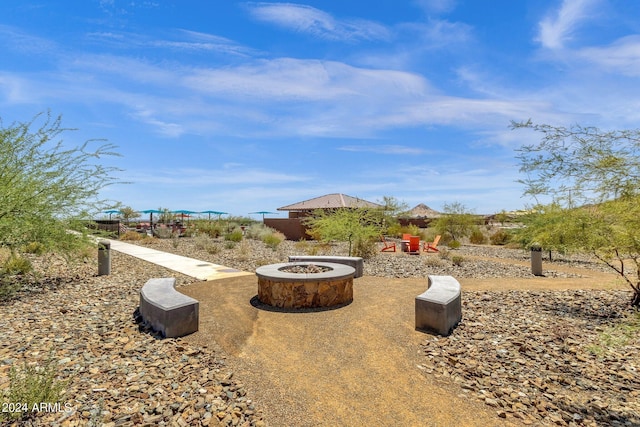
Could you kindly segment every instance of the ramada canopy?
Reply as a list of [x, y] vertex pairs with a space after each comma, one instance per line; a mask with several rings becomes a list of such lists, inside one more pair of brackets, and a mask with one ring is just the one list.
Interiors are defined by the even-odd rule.
[[317, 209], [355, 208], [382, 208], [382, 205], [359, 198], [350, 196], [340, 193], [333, 193], [292, 204], [278, 208], [279, 211], [309, 211]]

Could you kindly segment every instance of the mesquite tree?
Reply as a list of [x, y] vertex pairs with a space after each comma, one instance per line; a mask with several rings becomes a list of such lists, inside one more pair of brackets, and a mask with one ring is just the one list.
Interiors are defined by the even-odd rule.
[[24, 245], [36, 242], [46, 249], [63, 253], [82, 245], [83, 240], [68, 231], [78, 226], [78, 220], [88, 219], [92, 214], [115, 205], [99, 198], [99, 191], [115, 181], [113, 174], [116, 168], [101, 165], [100, 161], [105, 156], [117, 155], [113, 151], [113, 146], [99, 141], [98, 147], [91, 149], [96, 141], [88, 141], [80, 146], [71, 148], [64, 146], [61, 135], [72, 130], [62, 127], [60, 116], [54, 118], [48, 113], [41, 113], [28, 122], [12, 124], [6, 127], [0, 122], [0, 246], [9, 247], [12, 252], [19, 251]]
[[538, 144], [525, 145], [517, 151], [521, 171], [526, 177], [520, 181], [525, 185], [525, 195], [533, 196], [537, 201], [539, 196], [551, 196], [553, 203], [537, 206], [537, 212], [522, 232], [523, 240], [530, 244], [535, 242], [550, 250], [554, 249], [566, 252], [589, 252], [615, 271], [633, 290], [632, 305], [640, 308], [640, 130], [604, 131], [597, 128], [575, 125], [568, 128], [548, 125], [538, 125], [529, 122], [511, 123], [514, 129], [526, 128], [542, 133], [542, 139]]

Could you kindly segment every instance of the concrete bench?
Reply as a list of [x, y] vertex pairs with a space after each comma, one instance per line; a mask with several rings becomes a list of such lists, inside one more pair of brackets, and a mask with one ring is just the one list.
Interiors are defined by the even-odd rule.
[[429, 275], [428, 278], [429, 287], [427, 291], [419, 295], [415, 299], [415, 326], [417, 330], [430, 331], [435, 332], [443, 336], [450, 335], [454, 328], [460, 321], [462, 317], [460, 284], [453, 276]]
[[342, 264], [350, 266], [355, 269], [355, 273], [354, 278], [358, 278], [363, 276], [363, 268], [364, 270], [363, 258], [359, 257], [333, 256], [317, 256], [297, 255], [293, 255], [288, 257], [289, 262], [325, 262]]
[[175, 288], [175, 278], [155, 278], [147, 281], [140, 291], [140, 313], [144, 321], [155, 330], [161, 332], [164, 337], [171, 338], [183, 336], [197, 331], [199, 322], [199, 301], [178, 292]]

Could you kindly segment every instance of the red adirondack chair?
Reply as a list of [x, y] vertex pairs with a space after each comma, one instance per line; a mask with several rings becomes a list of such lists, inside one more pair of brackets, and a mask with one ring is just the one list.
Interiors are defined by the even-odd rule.
[[381, 235], [380, 238], [384, 246], [381, 250], [383, 252], [387, 251], [391, 251], [396, 252], [396, 243], [394, 242], [388, 242], [386, 241], [384, 236]]
[[434, 240], [433, 242], [426, 242], [425, 240], [423, 247], [423, 251], [428, 252], [440, 252], [437, 248], [437, 246], [441, 237], [441, 235], [437, 235]]
[[418, 236], [410, 236], [409, 241], [409, 246], [408, 253], [413, 254], [418, 254], [419, 256], [420, 250], [420, 237]]

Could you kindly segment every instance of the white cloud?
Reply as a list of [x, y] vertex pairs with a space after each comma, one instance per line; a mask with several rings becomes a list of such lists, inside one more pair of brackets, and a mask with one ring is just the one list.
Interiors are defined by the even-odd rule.
[[196, 70], [183, 78], [183, 84], [199, 91], [245, 97], [250, 97], [255, 100], [284, 101], [306, 100], [313, 101], [345, 99], [365, 96], [373, 99], [375, 95], [418, 96], [428, 90], [428, 83], [420, 76], [412, 73], [392, 70], [379, 70], [354, 67], [343, 63], [332, 61], [304, 60], [288, 58], [279, 58], [272, 60], [262, 60], [231, 68], [207, 69]]
[[600, 0], [563, 0], [561, 7], [551, 15], [542, 20], [539, 24], [539, 34], [536, 40], [541, 43], [543, 47], [550, 49], [559, 49], [563, 48], [566, 42], [571, 40], [574, 33], [580, 24], [591, 17], [590, 13], [593, 9], [593, 6]]
[[262, 21], [271, 23], [293, 31], [310, 34], [323, 39], [352, 41], [363, 40], [385, 40], [390, 37], [390, 33], [383, 25], [367, 20], [340, 20], [336, 19], [324, 11], [305, 5], [286, 3], [248, 3], [248, 9], [253, 17]]
[[253, 50], [226, 38], [211, 34], [187, 30], [179, 30], [172, 34], [175, 38], [152, 38], [143, 34], [120, 32], [94, 32], [86, 34], [88, 39], [99, 43], [104, 46], [105, 44], [122, 49], [167, 49], [183, 53], [204, 52], [211, 52], [232, 55], [247, 56], [255, 53]]
[[426, 150], [420, 148], [410, 147], [398, 145], [388, 145], [366, 146], [357, 146], [351, 145], [347, 146], [340, 147], [337, 149], [341, 151], [358, 152], [370, 152], [380, 154], [403, 155], [416, 155], [425, 154]]
[[152, 170], [140, 170], [127, 174], [126, 179], [136, 184], [149, 184], [174, 186], [209, 187], [214, 183], [218, 185], [240, 186], [255, 185], [269, 185], [306, 182], [310, 180], [310, 176], [290, 174], [278, 171], [272, 171], [254, 168], [239, 164], [231, 167], [227, 166], [224, 170], [192, 168], [160, 168]]
[[636, 77], [640, 76], [640, 35], [633, 35], [619, 39], [610, 45], [605, 47], [591, 47], [582, 49], [577, 52], [578, 56], [600, 66], [605, 69], [612, 72], [624, 75]]

